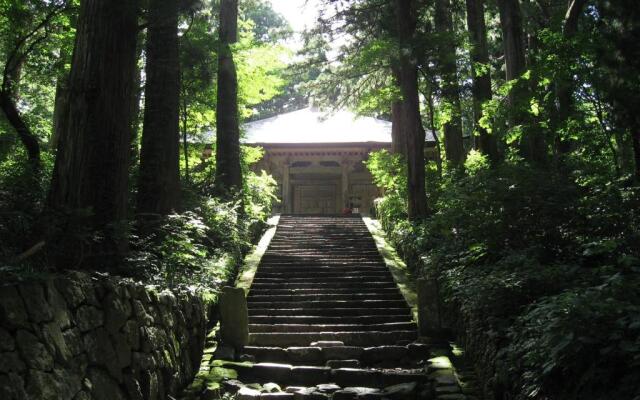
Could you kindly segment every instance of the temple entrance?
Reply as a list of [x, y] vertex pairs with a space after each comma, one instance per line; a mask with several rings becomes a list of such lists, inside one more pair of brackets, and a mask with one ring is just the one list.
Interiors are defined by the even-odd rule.
[[295, 185], [293, 193], [293, 214], [335, 214], [339, 212], [338, 208], [337, 195], [338, 190], [335, 184], [317, 184], [313, 185]]

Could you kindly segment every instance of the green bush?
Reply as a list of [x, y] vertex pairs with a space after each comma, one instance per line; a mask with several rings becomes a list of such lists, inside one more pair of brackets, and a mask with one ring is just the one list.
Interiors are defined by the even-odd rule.
[[[570, 168], [539, 169], [517, 162], [506, 162], [492, 167], [475, 155], [467, 161], [466, 172], [446, 171], [442, 177], [427, 176], [428, 200], [433, 213], [423, 221], [409, 224], [403, 211], [403, 197], [385, 187], [385, 197], [377, 201], [378, 213], [389, 238], [402, 255], [414, 275], [436, 277], [440, 284], [441, 296], [446, 306], [448, 323], [457, 330], [475, 360], [483, 365], [483, 379], [497, 398], [568, 399], [629, 399], [638, 393], [637, 377], [640, 365], [639, 317], [640, 297], [640, 188], [631, 186], [626, 178], [618, 179], [598, 169], [591, 163], [573, 160]], [[390, 155], [374, 156], [368, 165], [378, 183], [393, 188], [395, 183], [389, 176], [400, 172]]]
[[596, 286], [571, 288], [556, 295], [542, 298], [521, 314], [509, 332], [511, 343], [504, 351], [510, 366], [510, 380], [518, 385], [517, 391], [523, 394], [520, 398], [607, 399], [633, 399], [640, 391], [640, 283], [636, 270], [636, 275], [616, 273], [609, 277], [610, 271], [605, 271], [606, 281]]
[[10, 154], [4, 160], [0, 161], [0, 259], [10, 258], [26, 250], [25, 246], [30, 245], [32, 231], [36, 220], [42, 210], [46, 197], [53, 167], [53, 159], [51, 155], [43, 152], [40, 170], [35, 173], [22, 147], [14, 146]]

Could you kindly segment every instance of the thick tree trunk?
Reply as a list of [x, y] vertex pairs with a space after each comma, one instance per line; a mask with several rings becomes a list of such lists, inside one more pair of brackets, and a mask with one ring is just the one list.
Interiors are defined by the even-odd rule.
[[[498, 0], [503, 40], [507, 81], [520, 78], [526, 69], [524, 39], [519, 0]], [[522, 126], [523, 131], [520, 141], [520, 152], [524, 159], [528, 161], [543, 164], [546, 160], [546, 145], [542, 132], [534, 132], [528, 125], [530, 121], [528, 116], [529, 96], [528, 88], [526, 82], [520, 82], [510, 91], [508, 99], [510, 107], [510, 127]]]
[[446, 159], [453, 167], [458, 168], [463, 166], [465, 155], [462, 132], [461, 111], [456, 60], [456, 42], [454, 38], [452, 14], [450, 0], [435, 0], [435, 29], [441, 36], [438, 41], [437, 52], [438, 69], [441, 80], [442, 99], [449, 114], [449, 120], [443, 124], [443, 129]]
[[635, 164], [635, 178], [636, 182], [640, 182], [640, 127], [637, 127], [631, 134], [633, 143], [633, 147]]
[[[557, 88], [558, 112], [557, 119], [560, 125], [566, 122], [574, 113], [574, 103], [573, 99], [574, 87], [574, 82], [570, 70], [569, 73], [557, 82]], [[568, 7], [563, 26], [563, 37], [567, 43], [570, 43], [577, 31], [579, 18], [586, 4], [586, 0], [569, 0]], [[557, 151], [562, 154], [571, 151], [572, 146], [570, 141], [564, 140], [558, 137], [557, 144]]]
[[[403, 111], [402, 109], [403, 103], [401, 99], [397, 99], [392, 102], [391, 107], [392, 131], [391, 130], [392, 142], [392, 153], [396, 154], [400, 154], [406, 157], [407, 148], [406, 143], [406, 138], [403, 133], [401, 120]], [[392, 72], [395, 84], [399, 86], [400, 74], [398, 68], [394, 66]]]
[[471, 44], [471, 60], [474, 65], [471, 71], [472, 77], [473, 110], [474, 116], [474, 134], [478, 134], [477, 141], [477, 149], [488, 157], [493, 164], [499, 160], [496, 137], [490, 133], [479, 125], [479, 121], [482, 115], [482, 105], [487, 101], [491, 100], [492, 96], [491, 81], [491, 76], [489, 71], [483, 71], [479, 74], [475, 67], [476, 64], [481, 64], [489, 68], [489, 57], [487, 39], [487, 32], [484, 13], [485, 8], [484, 4], [484, 0], [466, 0], [467, 17], [467, 21]]
[[416, 26], [416, 8], [415, 0], [396, 0], [396, 27], [401, 48], [398, 67], [400, 86], [402, 97], [402, 131], [406, 137], [408, 176], [408, 217], [412, 220], [417, 220], [426, 217], [428, 213], [425, 188], [425, 163], [424, 154], [425, 132], [421, 124], [418, 87], [417, 66], [415, 60], [412, 42]]
[[221, 194], [225, 195], [240, 191], [242, 187], [242, 176], [240, 154], [239, 129], [239, 117], [237, 97], [238, 85], [235, 65], [231, 45], [237, 41], [238, 0], [221, 0], [220, 9], [220, 26], [219, 31], [220, 47], [218, 53], [218, 72], [217, 115], [216, 128], [217, 132], [216, 163], [216, 185]]
[[53, 150], [57, 149], [60, 137], [65, 128], [68, 108], [69, 94], [67, 76], [58, 78], [56, 85], [55, 99], [53, 121], [53, 129], [50, 141], [49, 142], [49, 147]]
[[[50, 206], [60, 211], [73, 212], [77, 218], [87, 211], [91, 213], [84, 226], [90, 231], [99, 230], [104, 233], [104, 244], [92, 247], [93, 256], [98, 252], [104, 252], [116, 257], [107, 257], [114, 262], [126, 247], [126, 237], [122, 230], [122, 224], [127, 218], [127, 205], [130, 139], [131, 135], [130, 102], [132, 91], [132, 71], [135, 65], [135, 53], [138, 9], [136, 0], [83, 0], [81, 3], [69, 82], [70, 95], [66, 126], [59, 142], [49, 201]], [[78, 253], [78, 241], [67, 246], [70, 253]], [[96, 261], [107, 261], [96, 257]]]
[[144, 88], [142, 85], [142, 76], [143, 70], [140, 64], [142, 57], [144, 44], [146, 41], [142, 32], [140, 32], [137, 37], [136, 63], [133, 73], [133, 85], [134, 91], [131, 100], [131, 121], [132, 131], [130, 155], [132, 167], [138, 164], [138, 162], [140, 155], [140, 147], [139, 140], [141, 104], [142, 96], [144, 92]]
[[406, 143], [406, 139], [403, 133], [402, 128], [402, 122], [401, 120], [403, 111], [402, 108], [402, 101], [393, 101], [391, 107], [392, 125], [392, 129], [391, 133], [392, 137], [392, 153], [401, 155], [405, 156], [407, 150]]
[[148, 26], [146, 52], [146, 72], [145, 105], [138, 186], [137, 209], [138, 214], [155, 214], [166, 215], [177, 209], [180, 201], [179, 144], [179, 115], [180, 81], [178, 46], [178, 0], [151, 0], [149, 6]]
[[29, 161], [34, 167], [38, 168], [40, 163], [40, 145], [38, 139], [33, 134], [20, 114], [12, 97], [11, 94], [4, 91], [0, 91], [0, 107], [4, 113], [8, 121], [15, 130], [22, 143], [25, 147]]

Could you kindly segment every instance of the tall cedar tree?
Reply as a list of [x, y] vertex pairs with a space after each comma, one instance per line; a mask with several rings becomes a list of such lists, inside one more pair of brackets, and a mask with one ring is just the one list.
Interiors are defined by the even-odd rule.
[[239, 191], [242, 187], [242, 175], [240, 159], [238, 96], [238, 86], [236, 70], [231, 45], [237, 41], [238, 0], [221, 0], [220, 7], [220, 17], [218, 63], [218, 82], [216, 120], [217, 139], [216, 158], [216, 186], [220, 193], [224, 195]]
[[640, 112], [640, 96], [638, 88], [640, 87], [640, 48], [637, 44], [640, 40], [640, 11], [635, 0], [598, 0], [597, 5], [602, 17], [598, 25], [599, 30], [610, 45], [598, 50], [599, 62], [605, 69], [608, 82], [606, 96], [613, 106], [616, 113], [616, 122], [621, 126], [627, 128], [631, 140], [635, 164], [635, 176], [636, 182], [640, 182]]
[[74, 50], [69, 81], [70, 94], [65, 126], [59, 141], [52, 181], [49, 203], [53, 209], [69, 212], [90, 211], [90, 216], [85, 219], [85, 226], [90, 230], [102, 230], [105, 236], [103, 247], [93, 247], [93, 252], [120, 253], [126, 248], [126, 237], [115, 228], [126, 219], [129, 163], [129, 148], [131, 132], [130, 119], [130, 98], [132, 91], [132, 71], [135, 66], [138, 5], [136, 0], [83, 0], [80, 6]]
[[[488, 156], [489, 160], [493, 163], [498, 162], [498, 155], [497, 142], [494, 135], [490, 134], [487, 130], [479, 125], [479, 121], [482, 115], [482, 104], [492, 99], [491, 78], [489, 69], [489, 56], [487, 38], [487, 32], [485, 20], [485, 0], [466, 0], [467, 22], [471, 46], [470, 54], [472, 63], [471, 75], [472, 79], [473, 112], [474, 118], [474, 134], [478, 135], [475, 141], [477, 149], [482, 153]], [[480, 65], [484, 66], [482, 71], [475, 70]]]
[[[504, 50], [507, 82], [522, 77], [526, 69], [525, 49], [521, 10], [519, 0], [498, 0]], [[539, 164], [543, 164], [546, 159], [546, 145], [543, 135], [539, 132], [533, 132], [528, 125], [529, 119], [527, 110], [528, 106], [529, 92], [526, 82], [519, 82], [510, 92], [508, 99], [511, 110], [510, 121], [511, 129], [521, 125], [523, 130], [520, 140], [520, 153], [525, 160]]]
[[[570, 72], [557, 81], [556, 87], [558, 110], [558, 121], [560, 124], [564, 123], [574, 114], [575, 110], [574, 99], [574, 81]], [[577, 32], [579, 18], [582, 13], [588, 0], [570, 0], [563, 24], [563, 39], [569, 44]], [[557, 143], [558, 153], [567, 153], [571, 151], [572, 147], [569, 141], [558, 138]]]
[[[402, 129], [402, 121], [401, 121], [403, 109], [403, 103], [401, 99], [393, 99], [391, 106], [391, 111], [392, 129], [391, 133], [392, 139], [392, 153], [406, 156], [407, 151], [406, 138]], [[399, 76], [399, 71], [397, 66], [392, 66], [392, 71], [394, 78], [394, 83], [399, 86], [400, 79]]]
[[425, 186], [425, 162], [424, 155], [425, 133], [421, 123], [418, 87], [417, 65], [413, 47], [417, 21], [416, 0], [396, 0], [396, 26], [399, 42], [401, 46], [398, 63], [398, 71], [401, 95], [402, 95], [401, 132], [405, 137], [407, 150], [408, 188], [408, 219], [415, 220], [426, 217], [428, 213]]
[[457, 70], [456, 42], [454, 35], [452, 12], [450, 0], [435, 0], [435, 29], [441, 37], [437, 45], [437, 56], [438, 70], [441, 80], [442, 99], [448, 108], [449, 118], [443, 125], [443, 130], [446, 156], [449, 163], [456, 168], [462, 167], [465, 157], [462, 132], [461, 111]]
[[138, 185], [137, 210], [139, 214], [155, 214], [166, 215], [178, 208], [180, 201], [179, 142], [179, 121], [180, 75], [178, 43], [178, 19], [179, 7], [178, 0], [151, 0], [149, 4], [148, 26], [146, 48], [146, 72], [145, 103], [142, 142], [140, 156], [140, 171]]

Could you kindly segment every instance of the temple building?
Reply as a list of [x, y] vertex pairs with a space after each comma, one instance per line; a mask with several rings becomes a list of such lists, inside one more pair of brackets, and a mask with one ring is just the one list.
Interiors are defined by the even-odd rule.
[[391, 122], [369, 117], [359, 117], [347, 111], [326, 113], [313, 108], [307, 108], [248, 123], [242, 127], [245, 134], [244, 143], [261, 147], [266, 151], [263, 159], [254, 167], [257, 171], [264, 170], [273, 176], [278, 183], [281, 202], [274, 206], [274, 213], [307, 214], [338, 214], [348, 211], [368, 215], [373, 212], [373, 200], [381, 194], [373, 182], [371, 175], [363, 163], [373, 151], [391, 148]]

